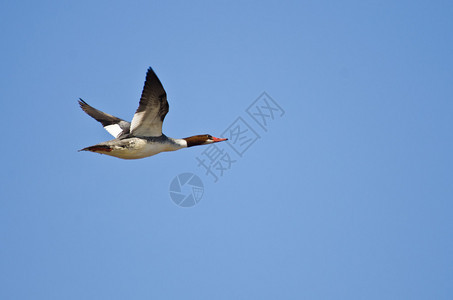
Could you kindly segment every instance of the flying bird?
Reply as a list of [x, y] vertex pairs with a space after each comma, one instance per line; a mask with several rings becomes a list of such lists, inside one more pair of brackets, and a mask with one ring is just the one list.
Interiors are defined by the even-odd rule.
[[87, 114], [101, 123], [102, 125], [115, 139], [84, 148], [78, 151], [89, 151], [97, 153], [104, 154], [124, 159], [138, 159], [152, 156], [161, 152], [178, 150], [184, 148], [201, 145], [205, 145], [228, 140], [225, 138], [217, 138], [207, 134], [198, 135], [180, 139], [168, 137], [162, 133], [162, 125], [165, 117], [169, 110], [169, 106], [166, 93], [159, 79], [151, 67], [147, 71], [144, 87], [139, 102], [139, 106], [135, 113], [131, 122], [126, 121], [96, 109], [88, 104], [83, 100], [79, 98], [79, 105]]

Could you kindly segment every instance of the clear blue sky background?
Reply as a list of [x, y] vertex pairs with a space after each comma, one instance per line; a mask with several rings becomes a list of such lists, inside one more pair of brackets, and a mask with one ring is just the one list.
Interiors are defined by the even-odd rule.
[[[451, 1], [53, 1], [2, 1], [0, 5], [0, 89], [2, 128], [0, 186], [0, 299], [453, 299], [453, 118], [453, 5]], [[76, 103], [79, 97], [100, 109], [129, 121], [137, 107], [147, 67], [153, 66], [167, 90], [170, 106], [163, 132], [177, 138], [200, 133], [219, 135], [265, 90], [287, 113], [270, 125], [269, 129], [217, 183], [205, 176], [195, 159], [203, 150], [202, 146], [134, 161], [127, 161], [76, 150], [111, 138], [100, 125], [82, 112]], [[196, 172], [205, 184], [205, 196], [195, 208], [179, 208], [168, 197], [171, 179], [183, 172]]]

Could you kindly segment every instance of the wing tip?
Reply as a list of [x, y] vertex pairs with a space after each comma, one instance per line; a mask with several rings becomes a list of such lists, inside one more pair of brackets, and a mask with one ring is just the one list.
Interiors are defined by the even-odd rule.
[[79, 98], [78, 103], [80, 107], [84, 110], [85, 110], [84, 108], [88, 106], [90, 106], [81, 98]]

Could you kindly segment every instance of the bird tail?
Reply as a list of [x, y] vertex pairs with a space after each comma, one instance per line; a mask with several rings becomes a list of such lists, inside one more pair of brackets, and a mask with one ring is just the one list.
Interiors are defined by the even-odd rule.
[[106, 145], [93, 145], [95, 146], [91, 146], [78, 150], [79, 152], [82, 151], [100, 152], [111, 152], [113, 150], [110, 146]]

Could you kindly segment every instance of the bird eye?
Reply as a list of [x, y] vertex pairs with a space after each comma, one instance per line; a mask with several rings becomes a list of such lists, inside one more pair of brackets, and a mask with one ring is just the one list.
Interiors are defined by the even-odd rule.
[[212, 139], [212, 136], [210, 135], [208, 135], [208, 139]]

